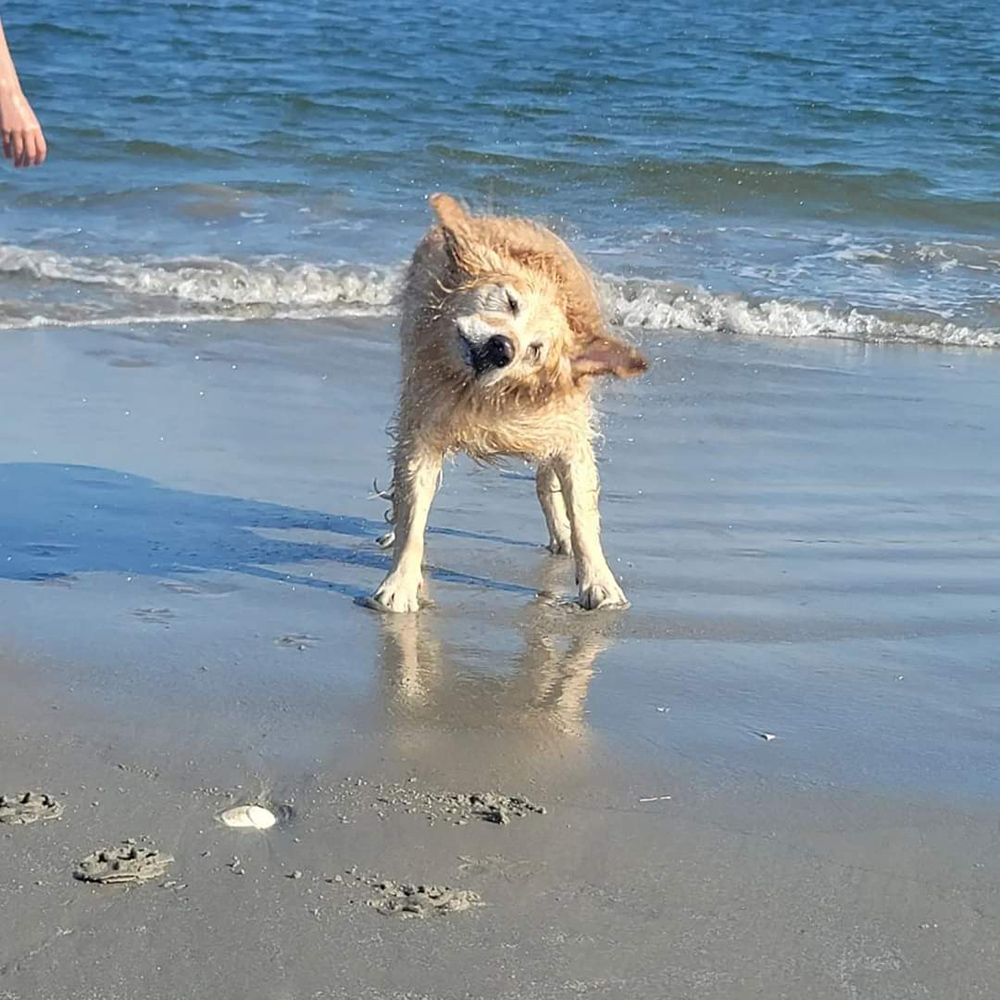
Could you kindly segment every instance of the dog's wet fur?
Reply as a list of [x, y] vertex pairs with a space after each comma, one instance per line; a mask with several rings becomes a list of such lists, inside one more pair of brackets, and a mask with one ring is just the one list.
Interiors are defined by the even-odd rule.
[[645, 371], [648, 363], [635, 348], [607, 332], [592, 278], [566, 244], [551, 231], [527, 219], [469, 214], [453, 197], [438, 193], [429, 199], [438, 221], [417, 247], [403, 286], [401, 322], [402, 384], [395, 428], [392, 525], [393, 566], [369, 602], [381, 610], [410, 613], [421, 607], [424, 537], [430, 505], [438, 485], [444, 456], [461, 450], [484, 463], [508, 456], [524, 458], [537, 464], [536, 489], [548, 527], [550, 552], [575, 556], [580, 605], [587, 609], [628, 606], [624, 593], [609, 568], [601, 546], [598, 506], [599, 483], [593, 449], [594, 417], [590, 389], [595, 376], [633, 377]]

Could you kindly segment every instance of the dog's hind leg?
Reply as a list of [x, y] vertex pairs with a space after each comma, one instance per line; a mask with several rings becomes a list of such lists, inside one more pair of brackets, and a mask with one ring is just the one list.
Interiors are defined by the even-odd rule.
[[607, 607], [625, 607], [629, 603], [608, 565], [601, 545], [598, 503], [599, 481], [592, 445], [588, 442], [578, 446], [570, 453], [558, 456], [552, 462], [560, 481], [571, 528], [572, 549], [575, 557], [577, 581], [579, 588], [579, 602], [586, 610]]
[[410, 612], [419, 610], [425, 533], [431, 503], [439, 483], [443, 456], [430, 451], [406, 452], [399, 450], [396, 457], [393, 485], [393, 516], [395, 532], [392, 568], [371, 599], [371, 605], [381, 610], [396, 612]]
[[536, 492], [547, 524], [549, 536], [548, 550], [554, 554], [561, 555], [571, 554], [572, 550], [570, 525], [559, 479], [551, 463], [547, 462], [539, 462], [536, 474]]

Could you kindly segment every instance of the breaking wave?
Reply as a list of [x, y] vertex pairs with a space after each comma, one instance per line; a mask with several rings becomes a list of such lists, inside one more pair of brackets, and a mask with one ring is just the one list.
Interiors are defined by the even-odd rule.
[[331, 267], [271, 260], [247, 263], [218, 258], [148, 259], [134, 262], [117, 258], [68, 257], [54, 252], [0, 244], [0, 328], [48, 325], [87, 325], [115, 322], [171, 322], [191, 320], [234, 320], [267, 318], [310, 319], [350, 315], [377, 316], [389, 313], [398, 280], [397, 271], [344, 264]]
[[[275, 259], [246, 262], [204, 257], [131, 260], [63, 255], [53, 252], [0, 244], [0, 330], [29, 327], [231, 321], [272, 318], [310, 320], [352, 316], [379, 317], [391, 315], [402, 269], [348, 264], [325, 266]], [[664, 281], [619, 278], [607, 274], [599, 282], [612, 323], [634, 329], [674, 329], [742, 336], [845, 339], [853, 341], [1000, 348], [1000, 328], [965, 325], [931, 312], [908, 312], [841, 307], [786, 298], [758, 299]]]
[[1000, 348], [1000, 329], [962, 325], [931, 313], [865, 310], [849, 307], [843, 308], [788, 299], [754, 299], [734, 294], [713, 293], [703, 289], [674, 283], [606, 278], [604, 284], [606, 301], [613, 323], [628, 328], [679, 329], [735, 335], [792, 338], [824, 338], [876, 343], [895, 343]]

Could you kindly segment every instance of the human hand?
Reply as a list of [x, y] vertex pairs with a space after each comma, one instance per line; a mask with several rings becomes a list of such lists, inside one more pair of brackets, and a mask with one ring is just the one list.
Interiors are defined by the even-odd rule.
[[3, 154], [5, 158], [12, 160], [14, 167], [26, 167], [43, 163], [47, 153], [47, 146], [40, 124], [29, 103], [19, 88], [13, 89], [0, 88], [0, 136], [2, 136]]

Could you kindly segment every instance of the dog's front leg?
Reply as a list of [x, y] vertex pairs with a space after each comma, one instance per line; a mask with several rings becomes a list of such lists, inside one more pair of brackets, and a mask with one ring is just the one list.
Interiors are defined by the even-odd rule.
[[410, 612], [419, 610], [425, 532], [430, 507], [439, 482], [443, 456], [428, 450], [415, 453], [397, 452], [393, 483], [393, 510], [395, 533], [392, 568], [373, 596], [372, 603], [380, 609], [395, 612]]
[[548, 551], [558, 555], [568, 555], [571, 551], [571, 538], [570, 527], [559, 478], [550, 462], [539, 462], [536, 474], [536, 492], [547, 524], [549, 535]]
[[587, 609], [607, 607], [625, 607], [628, 603], [622, 590], [608, 566], [601, 544], [598, 502], [599, 492], [599, 481], [593, 449], [589, 443], [579, 445], [573, 452], [558, 457], [552, 462], [561, 483], [571, 529], [572, 548], [575, 558], [580, 604]]

